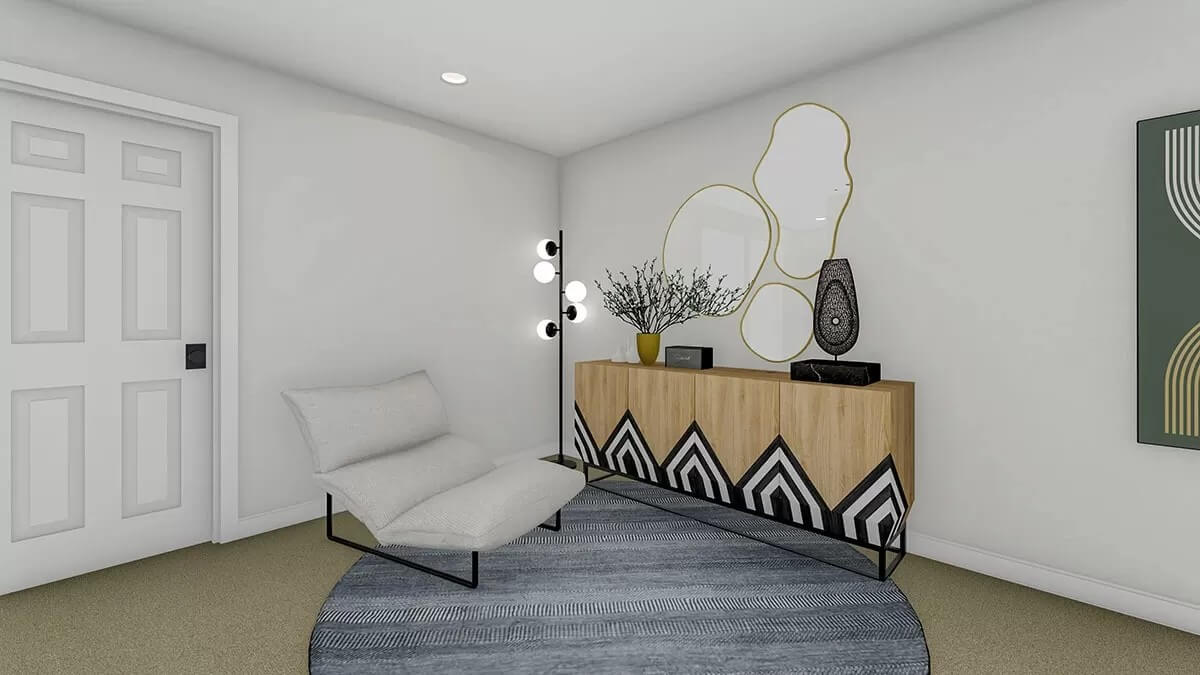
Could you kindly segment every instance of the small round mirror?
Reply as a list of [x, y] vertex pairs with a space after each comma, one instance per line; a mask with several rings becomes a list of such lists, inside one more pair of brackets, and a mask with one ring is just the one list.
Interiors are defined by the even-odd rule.
[[752, 298], [741, 322], [741, 333], [746, 346], [760, 358], [773, 362], [786, 362], [794, 359], [807, 348], [812, 339], [813, 315], [813, 305], [803, 293], [787, 285], [778, 283], [770, 283], [762, 285]]

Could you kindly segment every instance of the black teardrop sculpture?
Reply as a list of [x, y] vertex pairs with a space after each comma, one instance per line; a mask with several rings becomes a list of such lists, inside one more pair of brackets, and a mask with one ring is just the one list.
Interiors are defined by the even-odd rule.
[[816, 341], [823, 350], [836, 357], [846, 353], [856, 344], [859, 335], [860, 319], [853, 277], [848, 259], [830, 259], [823, 262], [817, 286], [813, 328]]

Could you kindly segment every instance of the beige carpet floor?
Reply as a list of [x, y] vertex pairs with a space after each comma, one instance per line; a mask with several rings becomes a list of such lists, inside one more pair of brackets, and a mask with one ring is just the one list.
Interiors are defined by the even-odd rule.
[[[0, 597], [0, 673], [306, 673], [308, 641], [314, 618], [329, 590], [359, 554], [324, 539], [323, 521], [314, 521], [226, 545], [201, 545], [6, 596]], [[895, 579], [908, 595], [924, 625], [935, 673], [1108, 673], [1171, 674], [1200, 672], [1200, 637], [1184, 633], [916, 557], [909, 556], [896, 572]], [[338, 517], [338, 532], [368, 537], [358, 522], [343, 514]], [[481, 569], [486, 584], [486, 556]], [[397, 574], [417, 573], [397, 568]]]

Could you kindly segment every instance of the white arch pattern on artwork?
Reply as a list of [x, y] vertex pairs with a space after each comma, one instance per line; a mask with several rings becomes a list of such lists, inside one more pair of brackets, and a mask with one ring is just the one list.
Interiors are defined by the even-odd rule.
[[1178, 220], [1193, 235], [1200, 239], [1200, 125], [1165, 130], [1165, 167], [1164, 180], [1167, 199]]

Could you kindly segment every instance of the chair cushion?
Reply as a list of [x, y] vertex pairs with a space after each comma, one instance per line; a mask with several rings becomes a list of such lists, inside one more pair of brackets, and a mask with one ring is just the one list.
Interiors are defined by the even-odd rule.
[[414, 506], [437, 494], [477, 478], [493, 470], [496, 465], [482, 449], [467, 440], [448, 434], [403, 451], [376, 457], [342, 467], [327, 473], [313, 474], [317, 482], [329, 492], [341, 499], [348, 509], [374, 533]]
[[333, 387], [287, 390], [283, 395], [299, 424], [302, 433], [312, 453], [315, 473], [327, 473], [357, 461], [410, 448], [450, 432], [448, 419], [441, 399], [426, 373], [421, 371], [385, 383], [367, 386]]
[[425, 500], [397, 518], [375, 534], [381, 543], [432, 548], [483, 551], [492, 550], [510, 542], [544, 522], [583, 489], [585, 483], [583, 473], [556, 464], [531, 459], [506, 463], [471, 481]]

